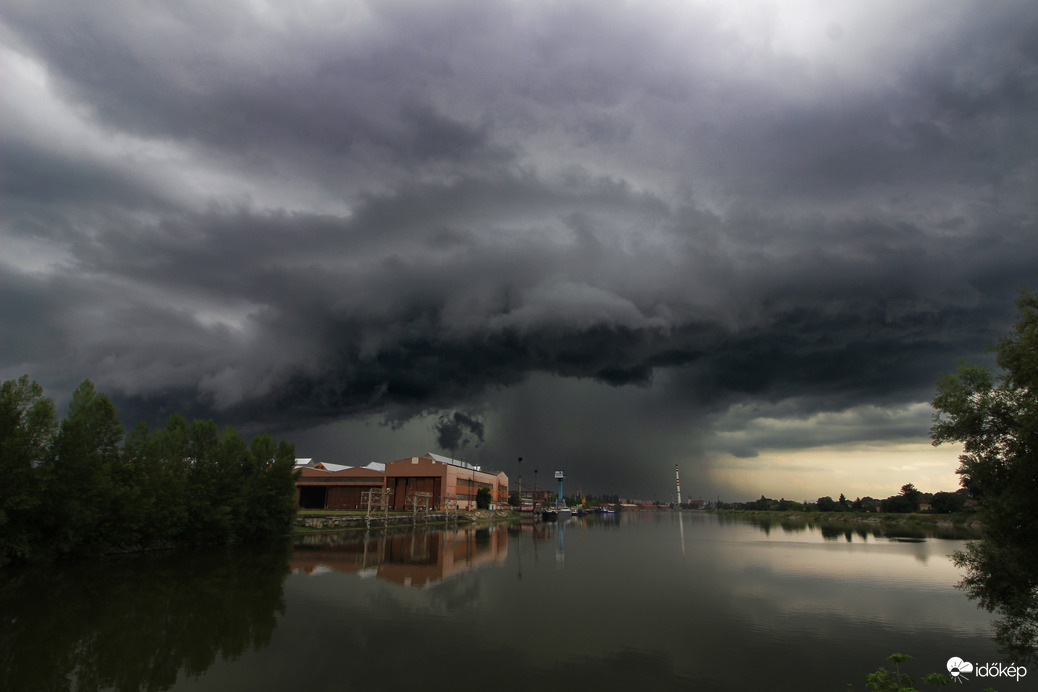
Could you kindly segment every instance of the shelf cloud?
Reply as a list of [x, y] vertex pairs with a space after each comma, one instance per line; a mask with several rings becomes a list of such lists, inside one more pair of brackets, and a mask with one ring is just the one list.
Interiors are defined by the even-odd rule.
[[[722, 3], [482, 2], [180, 3], [170, 6], [98, 2], [63, 5], [15, 0], [0, 19], [5, 85], [0, 117], [3, 330], [0, 334], [0, 375], [30, 374], [59, 399], [85, 377], [113, 397], [127, 426], [176, 411], [255, 429], [281, 430], [306, 455], [359, 464], [441, 448], [511, 472], [515, 456], [566, 467], [589, 491], [667, 492], [670, 465], [688, 462], [690, 481], [711, 492], [744, 492], [723, 479], [726, 459], [768, 465], [768, 451], [844, 444], [925, 442], [934, 380], [964, 359], [990, 363], [986, 348], [1009, 328], [1017, 289], [1038, 284], [1038, 127], [1038, 9], [1030, 3], [785, 3], [780, 7]], [[328, 429], [379, 420], [337, 440]], [[914, 478], [889, 477], [889, 494]]]

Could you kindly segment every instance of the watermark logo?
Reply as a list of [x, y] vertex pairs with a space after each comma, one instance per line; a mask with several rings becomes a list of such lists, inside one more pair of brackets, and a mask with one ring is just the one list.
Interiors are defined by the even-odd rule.
[[998, 663], [973, 663], [966, 661], [959, 657], [953, 657], [947, 660], [947, 669], [952, 678], [953, 682], [959, 683], [969, 680], [968, 673], [974, 674], [977, 678], [993, 678], [997, 677], [1014, 679], [1018, 682], [1027, 675], [1027, 668], [1023, 666], [1009, 665]]
[[952, 657], [947, 662], [947, 669], [951, 676], [954, 682], [961, 682], [970, 679], [964, 674], [972, 673], [974, 669], [973, 664], [958, 657]]

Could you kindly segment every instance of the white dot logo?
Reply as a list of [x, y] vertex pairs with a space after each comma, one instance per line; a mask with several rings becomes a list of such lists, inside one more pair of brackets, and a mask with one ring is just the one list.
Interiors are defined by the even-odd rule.
[[960, 682], [967, 679], [964, 674], [967, 673], [972, 673], [974, 669], [973, 664], [958, 657], [952, 657], [947, 662], [947, 669], [955, 682]]

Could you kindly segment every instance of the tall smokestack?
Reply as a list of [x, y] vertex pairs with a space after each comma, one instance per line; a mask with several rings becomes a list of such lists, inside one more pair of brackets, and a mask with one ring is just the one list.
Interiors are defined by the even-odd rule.
[[677, 498], [677, 502], [680, 508], [681, 502], [680, 479], [679, 475], [678, 464], [675, 464], [675, 474], [676, 482]]

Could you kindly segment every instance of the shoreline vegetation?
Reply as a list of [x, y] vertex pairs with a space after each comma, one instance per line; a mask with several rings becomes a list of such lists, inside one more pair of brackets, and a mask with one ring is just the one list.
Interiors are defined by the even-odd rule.
[[872, 524], [893, 523], [903, 524], [918, 523], [929, 525], [961, 525], [979, 529], [981, 527], [980, 518], [976, 513], [968, 512], [949, 514], [923, 513], [844, 512], [786, 511], [722, 509], [717, 510], [702, 510], [711, 514], [767, 518], [779, 518], [802, 519], [809, 521], [821, 521], [837, 523], [868, 523]]
[[929, 533], [939, 538], [975, 539], [982, 537], [983, 527], [979, 516], [972, 512], [948, 514], [916, 513], [844, 512], [818, 512], [721, 509], [704, 511], [722, 518], [734, 518], [771, 526], [798, 528], [818, 527], [824, 529], [862, 530], [892, 537], [914, 537]]
[[1038, 542], [1038, 420], [1038, 294], [1023, 288], [1017, 301], [1018, 318], [1009, 334], [992, 346], [1000, 372], [965, 363], [937, 381], [937, 394], [930, 404], [935, 411], [930, 435], [934, 445], [949, 443], [963, 444], [958, 473], [962, 487], [978, 500], [984, 530], [982, 540], [973, 542], [954, 554], [955, 564], [966, 571], [959, 587], [986, 609], [1001, 616], [995, 623], [995, 639], [1006, 658], [1020, 662], [1038, 662], [1038, 552], [1034, 549]]
[[66, 558], [140, 552], [161, 549], [253, 541], [288, 535], [296, 513], [294, 459], [294, 445], [261, 433], [248, 441], [232, 427], [219, 428], [212, 420], [189, 421], [177, 413], [168, 417], [163, 427], [152, 429], [143, 422], [126, 435], [110, 399], [86, 380], [74, 391], [67, 415], [59, 424], [53, 403], [27, 375], [0, 383], [0, 540], [0, 565]]

